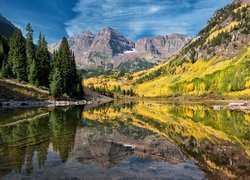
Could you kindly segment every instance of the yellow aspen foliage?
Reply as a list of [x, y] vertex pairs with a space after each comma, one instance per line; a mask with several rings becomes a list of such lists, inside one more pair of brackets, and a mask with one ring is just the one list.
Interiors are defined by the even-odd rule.
[[189, 83], [191, 84], [188, 84], [186, 88], [187, 90], [187, 92], [191, 92], [194, 91], [195, 87], [193, 83]]
[[229, 92], [232, 90], [232, 86], [229, 82], [227, 89], [228, 93]]
[[250, 122], [250, 114], [245, 114], [244, 116], [246, 121]]
[[178, 66], [175, 71], [176, 71], [176, 74], [182, 73], [183, 72], [183, 68], [180, 66]]
[[201, 91], [205, 91], [206, 87], [205, 83], [201, 83], [200, 85], [200, 89]]
[[187, 117], [192, 118], [193, 118], [194, 115], [194, 111], [193, 110], [188, 108], [188, 109], [185, 110], [185, 113]]
[[248, 80], [245, 84], [245, 88], [250, 89], [250, 80]]

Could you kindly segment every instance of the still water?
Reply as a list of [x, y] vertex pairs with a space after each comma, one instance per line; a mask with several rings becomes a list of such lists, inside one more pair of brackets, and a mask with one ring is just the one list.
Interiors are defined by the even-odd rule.
[[180, 104], [172, 103], [138, 101], [139, 102], [116, 102], [93, 108], [81, 107], [65, 108], [13, 109], [0, 109], [0, 179], [124, 179], [219, 179], [248, 179], [250, 175], [250, 113], [225, 110], [214, 111], [210, 106], [199, 103]]

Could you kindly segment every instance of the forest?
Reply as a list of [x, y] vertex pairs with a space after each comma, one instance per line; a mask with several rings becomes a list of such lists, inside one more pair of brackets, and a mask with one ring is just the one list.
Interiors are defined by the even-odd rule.
[[16, 81], [21, 82], [25, 82], [42, 88], [49, 89], [51, 95], [55, 98], [63, 97], [66, 98], [77, 98], [81, 99], [83, 96], [83, 92], [81, 83], [82, 79], [76, 68], [74, 53], [70, 49], [66, 38], [63, 38], [58, 51], [54, 51], [51, 55], [48, 50], [48, 45], [44, 35], [40, 33], [39, 38], [37, 44], [33, 44], [33, 32], [30, 22], [26, 26], [26, 37], [24, 38], [20, 29], [15, 29], [14, 32], [9, 39], [6, 38], [2, 35], [0, 35], [0, 55], [1, 59], [0, 63], [1, 69], [0, 73], [1, 77], [18, 80]]

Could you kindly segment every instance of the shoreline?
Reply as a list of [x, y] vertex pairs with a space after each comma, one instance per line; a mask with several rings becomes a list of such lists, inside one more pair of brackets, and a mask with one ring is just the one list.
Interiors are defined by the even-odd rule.
[[[206, 100], [208, 99], [202, 100], [187, 100], [179, 101], [181, 100], [176, 101], [172, 99], [165, 99], [159, 98], [151, 99], [153, 98], [147, 99], [136, 98], [130, 99], [124, 98], [120, 99], [116, 99], [106, 98], [103, 99], [99, 97], [100, 98], [93, 98], [86, 100], [0, 100], [0, 108], [26, 108], [47, 107], [64, 107], [71, 106], [69, 107], [76, 106], [86, 106], [88, 109], [96, 106], [114, 101], [118, 101], [131, 100], [129, 101], [138, 100], [144, 100], [163, 101], [182, 102], [186, 103], [197, 102], [202, 102], [213, 103], [209, 105], [215, 110], [227, 109], [230, 110], [250, 111], [250, 101], [248, 100], [231, 100], [233, 99], [223, 100], [214, 99]], [[228, 103], [227, 105], [225, 104], [222, 105], [221, 103]]]
[[93, 103], [91, 101], [81, 100], [3, 100], [1, 101], [0, 102], [0, 107], [3, 108], [24, 108], [41, 107], [55, 107], [72, 106], [77, 106], [91, 104]]

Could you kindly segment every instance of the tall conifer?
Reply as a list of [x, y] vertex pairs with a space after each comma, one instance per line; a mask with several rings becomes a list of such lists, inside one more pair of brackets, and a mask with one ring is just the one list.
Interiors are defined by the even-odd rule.
[[10, 45], [10, 48], [8, 56], [9, 59], [8, 60], [13, 74], [18, 80], [27, 81], [27, 67], [26, 54], [25, 45], [25, 41], [20, 30], [18, 29], [16, 29], [11, 37], [9, 45]]
[[39, 38], [37, 45], [36, 60], [37, 63], [36, 64], [38, 68], [37, 71], [39, 85], [49, 87], [49, 77], [50, 67], [49, 54], [47, 46], [47, 43], [45, 39], [45, 36], [40, 33]]

